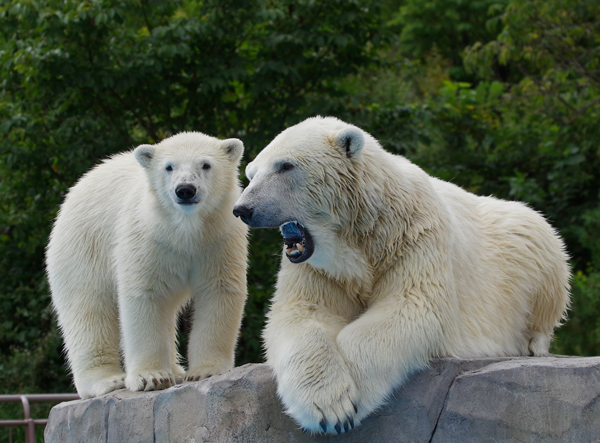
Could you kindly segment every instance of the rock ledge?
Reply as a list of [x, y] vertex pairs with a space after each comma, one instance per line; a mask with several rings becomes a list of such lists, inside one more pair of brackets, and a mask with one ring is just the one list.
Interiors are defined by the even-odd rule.
[[362, 425], [348, 434], [337, 436], [312, 436], [303, 433], [293, 421], [283, 413], [271, 370], [264, 364], [246, 365], [203, 381], [179, 385], [163, 391], [138, 393], [122, 390], [93, 399], [66, 402], [53, 407], [45, 433], [45, 442], [50, 443], [84, 442], [88, 443], [157, 442], [229, 443], [234, 442], [345, 442], [350, 443], [381, 442], [439, 443], [458, 442], [600, 442], [600, 357], [579, 358], [550, 356], [545, 358], [445, 359], [433, 360], [429, 368], [413, 375], [405, 385], [398, 390], [388, 404], [363, 421]]

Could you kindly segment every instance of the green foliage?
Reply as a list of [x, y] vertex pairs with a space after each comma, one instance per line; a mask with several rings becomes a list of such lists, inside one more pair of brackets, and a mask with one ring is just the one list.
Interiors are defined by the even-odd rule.
[[572, 309], [568, 321], [558, 331], [552, 347], [552, 352], [568, 355], [598, 355], [600, 347], [600, 272], [588, 269], [585, 275], [582, 270], [575, 273], [572, 283]]
[[[2, 394], [48, 392], [46, 393], [63, 392], [74, 392], [70, 377], [63, 369], [65, 363], [62, 352], [62, 339], [54, 321], [52, 327], [48, 333], [39, 340], [36, 347], [28, 349], [21, 349], [0, 363], [0, 382]], [[37, 382], [32, 385], [32, 381]]]
[[469, 68], [478, 72], [483, 76], [491, 75], [490, 66], [496, 61], [504, 65], [513, 61], [522, 73], [529, 76], [536, 72], [542, 76], [551, 73], [563, 72], [568, 77], [569, 73], [576, 72], [588, 80], [595, 79], [599, 54], [598, 41], [600, 34], [600, 4], [592, 0], [554, 0], [546, 2], [539, 0], [528, 1], [524, 0], [511, 0], [503, 17], [504, 28], [495, 40], [487, 43], [481, 41], [474, 44], [467, 51], [466, 63]]
[[402, 5], [398, 13], [391, 23], [401, 27], [399, 45], [401, 49], [417, 59], [432, 51], [438, 51], [447, 61], [450, 66], [449, 71], [454, 80], [463, 80], [469, 78], [463, 67], [462, 58], [462, 53], [465, 48], [478, 42], [487, 43], [495, 37], [500, 28], [500, 22], [499, 17], [507, 0], [407, 0]]
[[[57, 328], [54, 324], [48, 333], [36, 341], [37, 346], [18, 350], [6, 358], [0, 359], [0, 394], [33, 393], [61, 393], [74, 392], [70, 377], [65, 370], [65, 362], [61, 351], [62, 345], [62, 340]], [[24, 418], [22, 402], [13, 403], [0, 403], [0, 420], [15, 420]], [[47, 418], [51, 408], [57, 402], [30, 402], [30, 417], [37, 419]], [[13, 427], [12, 432], [12, 442], [25, 442], [25, 427]], [[9, 429], [4, 427], [0, 429], [0, 443], [9, 443]], [[36, 426], [36, 441], [43, 442], [43, 427]]]

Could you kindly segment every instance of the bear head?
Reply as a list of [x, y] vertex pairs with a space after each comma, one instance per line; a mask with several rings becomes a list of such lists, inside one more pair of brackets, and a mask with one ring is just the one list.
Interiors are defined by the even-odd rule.
[[161, 205], [168, 210], [174, 208], [185, 214], [191, 214], [203, 211], [213, 211], [221, 205], [223, 199], [233, 190], [237, 190], [238, 166], [244, 150], [243, 143], [237, 139], [220, 140], [198, 132], [183, 132], [166, 139], [155, 145], [140, 144], [133, 152], [134, 157], [146, 172], [153, 191]]
[[[364, 178], [370, 174], [365, 168], [373, 162], [366, 161], [381, 149], [377, 141], [367, 133], [356, 127], [331, 117], [314, 117], [287, 129], [277, 136], [246, 168], [246, 174], [250, 182], [234, 206], [234, 213], [252, 228], [270, 228], [279, 227], [284, 239], [286, 256], [293, 264], [307, 262], [317, 267], [325, 268], [332, 262], [347, 254], [352, 237], [342, 231], [354, 231], [366, 219], [360, 212], [376, 210], [364, 207], [365, 197], [364, 186], [369, 186]], [[377, 204], [378, 197], [372, 195], [368, 204]], [[370, 226], [362, 226], [366, 231]]]

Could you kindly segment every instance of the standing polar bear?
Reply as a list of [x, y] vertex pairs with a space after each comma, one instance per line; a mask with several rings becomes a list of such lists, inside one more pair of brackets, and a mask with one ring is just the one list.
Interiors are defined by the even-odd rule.
[[[244, 149], [241, 141], [236, 139], [220, 140], [195, 131], [173, 136], [155, 145], [141, 145], [133, 151], [114, 156], [84, 175], [68, 194], [56, 220], [47, 250], [47, 269], [54, 307], [57, 313], [77, 391], [82, 398], [94, 397], [124, 387], [134, 391], [161, 389], [174, 385], [177, 379], [196, 380], [226, 371], [233, 366], [234, 350], [246, 296], [247, 227], [232, 215], [232, 208], [241, 191], [238, 181], [238, 165]], [[189, 368], [186, 373], [179, 364], [176, 343], [176, 322], [179, 308], [193, 298], [195, 311], [188, 349]], [[122, 349], [126, 374], [121, 370], [120, 355]]]
[[287, 410], [305, 430], [316, 432], [346, 432], [384, 402], [411, 373], [425, 366], [430, 358], [447, 356], [464, 358], [494, 356], [547, 355], [554, 327], [562, 320], [569, 302], [568, 285], [570, 272], [563, 242], [540, 214], [520, 203], [475, 196], [454, 185], [432, 177], [404, 158], [385, 152], [371, 135], [338, 119], [314, 117], [282, 132], [245, 169], [250, 183], [234, 207], [234, 214], [255, 229], [280, 227], [285, 245], [275, 293], [264, 335], [267, 358], [278, 380], [278, 391]]

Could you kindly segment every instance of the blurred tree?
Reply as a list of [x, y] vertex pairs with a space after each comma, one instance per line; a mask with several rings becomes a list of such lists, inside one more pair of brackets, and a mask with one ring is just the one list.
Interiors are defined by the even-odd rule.
[[507, 0], [406, 0], [390, 23], [400, 27], [399, 50], [413, 58], [421, 59], [430, 54], [439, 53], [448, 63], [450, 76], [457, 81], [473, 80], [473, 76], [465, 71], [462, 61], [463, 52], [465, 48], [478, 42], [486, 43], [494, 39], [501, 28], [501, 15]]

